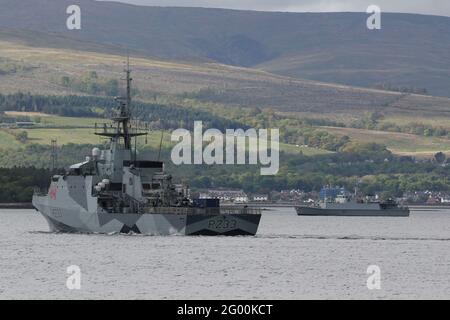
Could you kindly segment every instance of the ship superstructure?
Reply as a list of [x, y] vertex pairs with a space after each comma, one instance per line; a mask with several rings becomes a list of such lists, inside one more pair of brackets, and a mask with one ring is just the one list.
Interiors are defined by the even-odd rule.
[[113, 124], [98, 127], [95, 134], [109, 139], [109, 145], [104, 151], [94, 147], [91, 157], [87, 157], [86, 161], [73, 165], [63, 174], [53, 176], [49, 189], [46, 193], [36, 192], [33, 197], [33, 205], [46, 219], [52, 231], [59, 232], [104, 233], [138, 233], [156, 235], [178, 234], [183, 235], [256, 235], [261, 216], [259, 209], [243, 207], [222, 208], [216, 199], [193, 200], [189, 199], [187, 189], [174, 184], [171, 175], [165, 172], [163, 162], [142, 158], [137, 154], [136, 139], [148, 133], [132, 125], [131, 98], [131, 72], [128, 65], [126, 72], [126, 97], [116, 98], [119, 104], [117, 112], [112, 118]]

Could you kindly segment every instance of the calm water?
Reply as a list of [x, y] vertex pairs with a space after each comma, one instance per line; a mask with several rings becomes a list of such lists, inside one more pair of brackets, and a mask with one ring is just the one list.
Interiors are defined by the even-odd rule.
[[[71, 298], [80, 299], [106, 298], [145, 299], [245, 299], [297, 299], [324, 298], [328, 299], [433, 298], [450, 298], [450, 210], [414, 211], [410, 218], [297, 217], [293, 209], [278, 209], [263, 214], [258, 237], [187, 237], [177, 236], [165, 237], [114, 235], [70, 235], [49, 233], [44, 218], [30, 210], [0, 210], [0, 298], [15, 299]], [[79, 265], [82, 272], [81, 290], [67, 290], [66, 285], [66, 268], [71, 265]], [[368, 290], [366, 269], [369, 265], [378, 265], [381, 269], [381, 290]]]

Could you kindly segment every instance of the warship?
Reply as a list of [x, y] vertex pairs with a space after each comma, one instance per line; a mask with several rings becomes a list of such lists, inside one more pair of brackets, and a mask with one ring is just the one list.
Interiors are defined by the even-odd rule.
[[397, 217], [409, 217], [410, 211], [408, 207], [401, 206], [393, 200], [389, 200], [384, 202], [365, 202], [361, 201], [359, 202], [354, 199], [351, 199], [342, 195], [338, 195], [334, 201], [330, 202], [325, 199], [325, 201], [308, 206], [295, 206], [296, 211], [299, 216], [374, 216]]
[[72, 165], [65, 173], [52, 176], [49, 188], [43, 192], [38, 190], [34, 193], [32, 203], [34, 207], [46, 220], [52, 232], [75, 233], [131, 233], [151, 235], [199, 235], [210, 236], [221, 235], [225, 236], [256, 235], [261, 217], [261, 211], [255, 208], [241, 207], [221, 207], [217, 199], [189, 199], [188, 188], [174, 184], [171, 175], [164, 171], [164, 162], [147, 159], [137, 154], [136, 139], [141, 136], [146, 135], [148, 131], [133, 125], [131, 99], [131, 72], [128, 64], [126, 70], [126, 96], [116, 98], [119, 104], [110, 126], [105, 125], [95, 132], [96, 135], [107, 138], [108, 144], [104, 151], [94, 147], [92, 156], [86, 157], [86, 161]]

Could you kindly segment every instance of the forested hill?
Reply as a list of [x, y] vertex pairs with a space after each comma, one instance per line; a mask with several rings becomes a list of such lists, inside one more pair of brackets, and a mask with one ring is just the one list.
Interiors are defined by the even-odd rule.
[[[367, 15], [363, 13], [286, 13], [242, 11], [217, 9], [142, 7], [118, 3], [88, 0], [74, 1], [82, 8], [82, 30], [69, 32], [66, 27], [66, 8], [75, 2], [71, 0], [0, 0], [0, 28], [30, 30], [50, 35], [46, 37], [0, 32], [1, 37], [46, 47], [77, 46], [75, 39], [91, 42], [93, 50], [119, 51], [123, 53], [125, 47], [145, 55], [178, 60], [207, 60], [233, 65], [252, 67], [301, 78], [368, 87], [406, 88], [419, 92], [425, 91], [433, 95], [450, 96], [450, 18], [445, 17], [403, 14], [383, 14], [381, 31], [371, 31], [366, 28]], [[73, 41], [57, 41], [51, 36], [56, 33]]]

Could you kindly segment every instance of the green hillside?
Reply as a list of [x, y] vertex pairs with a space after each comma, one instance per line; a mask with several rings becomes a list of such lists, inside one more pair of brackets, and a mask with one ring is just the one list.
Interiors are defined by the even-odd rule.
[[[193, 119], [206, 121], [209, 125], [222, 128], [232, 126], [277, 127], [281, 129], [284, 150], [293, 153], [313, 154], [337, 151], [348, 136], [353, 141], [375, 141], [386, 146], [395, 153], [430, 157], [437, 151], [449, 152], [450, 122], [450, 98], [350, 86], [330, 82], [340, 82], [372, 87], [381, 75], [384, 82], [392, 81], [390, 89], [410, 85], [400, 82], [404, 79], [418, 81], [411, 87], [420, 88], [422, 82], [427, 82], [427, 89], [440, 86], [449, 87], [445, 79], [448, 68], [446, 50], [448, 33], [433, 34], [434, 29], [447, 30], [449, 18], [409, 15], [386, 15], [384, 24], [390, 31], [373, 34], [359, 28], [360, 14], [296, 14], [184, 8], [144, 8], [114, 3], [102, 3], [86, 0], [80, 1], [84, 14], [83, 31], [70, 33], [61, 22], [59, 10], [70, 2], [46, 0], [47, 10], [41, 10], [38, 0], [27, 3], [0, 0], [3, 9], [0, 13], [0, 98], [28, 93], [22, 100], [4, 101], [0, 110], [50, 112], [52, 117], [41, 116], [42, 128], [22, 130], [29, 136], [26, 142], [17, 141], [17, 132], [2, 130], [0, 147], [18, 147], [35, 144], [47, 145], [54, 136], [58, 136], [60, 143], [91, 143], [92, 117], [101, 116], [114, 105], [112, 96], [120, 94], [125, 48], [129, 47], [134, 79], [134, 97], [139, 106], [139, 117], [168, 132], [175, 128], [192, 126]], [[77, 116], [77, 124], [71, 132], [65, 129], [73, 124], [73, 118], [56, 116]], [[330, 83], [296, 78], [326, 79]], [[427, 45], [413, 47], [425, 38]], [[301, 147], [306, 140], [313, 148]], [[417, 27], [413, 33], [408, 30], [414, 23]], [[376, 124], [369, 121], [372, 116], [377, 116]], [[115, 18], [116, 25], [111, 24], [110, 18]], [[349, 79], [336, 77], [345, 74]], [[158, 133], [153, 140], [158, 142]]]
[[[347, 135], [359, 142], [358, 134], [348, 134], [323, 128], [342, 123], [350, 129], [357, 130], [354, 123], [360, 123], [371, 114], [379, 113], [383, 116], [378, 125], [379, 130], [391, 130], [392, 124], [402, 127], [394, 129], [402, 130], [410, 126], [425, 125], [433, 129], [444, 128], [450, 129], [450, 121], [446, 120], [450, 111], [450, 99], [430, 96], [404, 94], [289, 78], [246, 68], [207, 63], [178, 62], [140, 57], [132, 57], [136, 101], [140, 106], [139, 116], [156, 122], [160, 121], [171, 129], [193, 125], [193, 120], [204, 120], [219, 126], [251, 126], [280, 127], [283, 137], [287, 137], [287, 128], [291, 137], [286, 139], [291, 145], [285, 149], [299, 151], [297, 145], [302, 145], [302, 136], [308, 124], [339, 137]], [[114, 102], [103, 89], [104, 84], [121, 78], [124, 58], [120, 55], [77, 50], [34, 47], [0, 40], [0, 69], [9, 71], [0, 75], [0, 95], [15, 94], [19, 91], [31, 93], [32, 98], [43, 100], [38, 104], [28, 101], [26, 96], [10, 105], [5, 100], [1, 110], [12, 111], [32, 111], [43, 107], [63, 115], [71, 114], [88, 116], [112, 107]], [[434, 152], [448, 151], [447, 136], [440, 136], [437, 144], [433, 139], [417, 136], [398, 135], [390, 132], [382, 136], [376, 135], [376, 142], [387, 145], [394, 153], [432, 156]], [[48, 144], [53, 136], [60, 136], [61, 143], [91, 143], [89, 119], [78, 118], [78, 127], [73, 136], [56, 128], [29, 129], [29, 143]], [[51, 125], [53, 121], [70, 126], [73, 122], [70, 118], [41, 117], [42, 124]], [[62, 97], [51, 99], [53, 106], [48, 105], [43, 95]], [[411, 146], [412, 137], [421, 142], [416, 146]], [[174, 117], [164, 117], [167, 107]], [[306, 154], [317, 153], [315, 149], [305, 149]], [[118, 82], [115, 88], [120, 91], [123, 84]], [[11, 145], [4, 138], [1, 145]], [[273, 123], [267, 121], [272, 117], [276, 118]], [[17, 145], [13, 135], [12, 145]], [[85, 97], [84, 101], [75, 97]], [[263, 116], [258, 119], [255, 115]]]
[[[52, 140], [57, 140], [58, 145], [79, 144], [91, 144], [95, 145], [104, 143], [105, 139], [95, 136], [95, 124], [109, 123], [108, 119], [57, 116], [48, 114], [24, 112], [6, 112], [6, 116], [24, 117], [28, 117], [30, 121], [36, 121], [38, 118], [40, 123], [36, 124], [36, 128], [16, 128], [0, 129], [0, 149], [20, 149], [33, 144], [44, 145], [50, 145]], [[161, 141], [161, 136], [163, 136], [163, 141], [162, 148], [168, 148], [176, 144], [170, 141], [171, 131], [150, 130], [147, 138], [141, 138], [137, 141], [141, 147], [147, 146], [153, 149], [158, 149]], [[306, 155], [328, 154], [325, 150], [321, 150], [302, 146], [297, 146], [281, 143], [281, 150], [290, 154], [297, 154], [301, 152]], [[17, 134], [21, 132], [26, 132], [28, 137], [26, 141], [18, 141]], [[46, 129], [45, 126], [51, 126]]]

